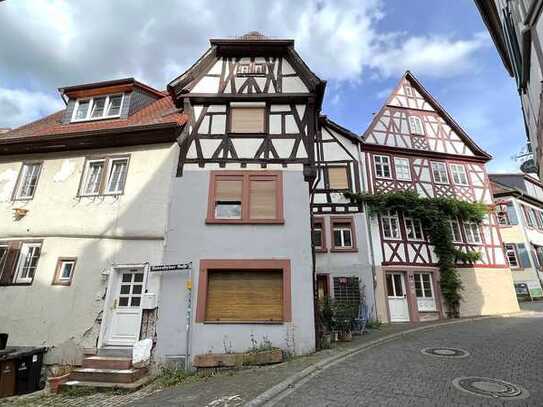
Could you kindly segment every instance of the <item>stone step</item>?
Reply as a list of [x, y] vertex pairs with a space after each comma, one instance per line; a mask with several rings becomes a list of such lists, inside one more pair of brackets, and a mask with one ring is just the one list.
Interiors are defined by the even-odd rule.
[[109, 347], [104, 347], [97, 350], [97, 356], [114, 357], [120, 357], [131, 358], [132, 356], [132, 347], [128, 346], [120, 347], [113, 347], [107, 346]]
[[69, 389], [90, 389], [96, 392], [104, 391], [119, 390], [123, 390], [127, 392], [130, 392], [138, 390], [149, 383], [153, 379], [151, 375], [147, 375], [131, 383], [116, 383], [106, 382], [88, 381], [84, 381], [70, 380], [66, 382], [59, 386], [60, 393]]
[[70, 375], [69, 381], [90, 382], [115, 383], [131, 383], [136, 381], [145, 375], [148, 369], [144, 368], [116, 369], [107, 369], [85, 368], [79, 368], [73, 370]]
[[132, 360], [129, 358], [119, 357], [97, 356], [91, 356], [83, 359], [82, 364], [82, 368], [107, 369], [118, 369], [120, 370], [125, 369], [129, 369], [132, 365]]

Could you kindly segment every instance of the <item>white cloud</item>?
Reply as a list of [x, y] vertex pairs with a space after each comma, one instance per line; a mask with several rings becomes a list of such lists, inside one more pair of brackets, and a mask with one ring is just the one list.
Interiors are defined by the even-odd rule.
[[25, 123], [38, 119], [51, 112], [60, 110], [64, 105], [59, 97], [54, 97], [48, 94], [23, 90], [13, 90], [0, 88], [0, 127], [4, 127], [13, 128]]
[[382, 45], [382, 49], [373, 55], [369, 64], [385, 77], [396, 76], [408, 70], [420, 75], [439, 77], [449, 77], [458, 75], [466, 72], [475, 66], [474, 58], [476, 51], [491, 44], [487, 33], [477, 33], [469, 39], [459, 40], [441, 36], [430, 36], [405, 38], [401, 36], [392, 38], [390, 42]]

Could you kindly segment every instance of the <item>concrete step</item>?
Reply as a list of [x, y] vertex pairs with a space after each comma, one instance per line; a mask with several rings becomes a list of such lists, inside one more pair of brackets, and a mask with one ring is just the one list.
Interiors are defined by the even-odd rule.
[[131, 383], [114, 383], [106, 382], [88, 381], [84, 381], [70, 380], [64, 383], [59, 387], [59, 391], [63, 392], [69, 389], [89, 389], [95, 391], [95, 392], [117, 390], [123, 390], [129, 392], [135, 391], [141, 388], [151, 382], [153, 378], [149, 375], [147, 375]]
[[107, 346], [109, 347], [104, 347], [97, 350], [97, 356], [114, 357], [119, 357], [132, 358], [132, 347], [130, 346], [118, 347], [113, 347]]
[[73, 370], [70, 375], [69, 381], [90, 382], [97, 382], [118, 384], [119, 383], [132, 383], [140, 379], [147, 373], [147, 368], [114, 369], [79, 368]]
[[126, 369], [130, 369], [132, 365], [132, 361], [131, 358], [118, 357], [98, 356], [91, 356], [83, 359], [82, 364], [82, 368], [107, 369], [120, 369], [118, 370]]

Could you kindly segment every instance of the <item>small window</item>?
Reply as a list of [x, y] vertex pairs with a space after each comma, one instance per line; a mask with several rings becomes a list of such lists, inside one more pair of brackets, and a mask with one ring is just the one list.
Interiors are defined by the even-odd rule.
[[282, 181], [281, 172], [233, 172], [225, 171], [212, 174], [211, 178], [209, 204], [207, 218], [207, 223], [283, 223]]
[[53, 285], [64, 285], [68, 286], [71, 285], [75, 269], [76, 262], [76, 258], [58, 258], [57, 265], [53, 281]]
[[129, 157], [105, 157], [107, 158], [91, 159], [87, 160], [82, 180], [80, 192], [80, 196], [95, 196], [103, 194], [123, 194], [126, 181]]
[[329, 189], [349, 189], [348, 174], [348, 170], [346, 166], [336, 167], [331, 166], [327, 168], [328, 174]]
[[510, 225], [508, 214], [507, 205], [505, 204], [498, 204], [496, 208], [496, 212], [498, 223], [501, 225]]
[[375, 174], [377, 178], [386, 178], [391, 179], [390, 156], [375, 155], [374, 156], [374, 157]]
[[534, 210], [531, 208], [527, 206], [523, 205], [523, 207], [527, 224], [528, 227], [532, 227], [533, 228], [535, 227], [537, 223]]
[[519, 268], [520, 266], [517, 255], [516, 248], [514, 244], [504, 244], [505, 251], [509, 264], [511, 268]]
[[464, 230], [466, 237], [467, 243], [475, 244], [479, 244], [483, 241], [481, 239], [480, 228], [478, 224], [474, 222], [464, 222]]
[[396, 179], [401, 180], [410, 181], [411, 179], [410, 167], [409, 163], [409, 159], [405, 158], [401, 158], [395, 157], [394, 160], [396, 176]]
[[41, 243], [23, 243], [21, 247], [18, 261], [16, 269], [15, 283], [32, 283], [36, 271], [37, 265], [39, 259], [41, 248]]
[[331, 218], [332, 251], [355, 251], [356, 249], [354, 227], [353, 218]]
[[451, 220], [449, 220], [449, 223], [452, 241], [455, 243], [459, 243], [462, 242], [462, 236], [461, 234], [459, 222], [455, 219]]
[[16, 187], [14, 197], [17, 200], [21, 200], [32, 199], [36, 190], [42, 164], [40, 163], [24, 163], [21, 168]]
[[415, 219], [408, 217], [403, 218], [405, 222], [406, 234], [408, 239], [413, 240], [424, 240], [423, 230], [421, 221], [419, 219]]
[[461, 185], [468, 185], [468, 183], [466, 171], [464, 165], [458, 164], [451, 164], [450, 167], [453, 180], [454, 184]]
[[411, 134], [418, 135], [424, 135], [424, 132], [422, 120], [417, 116], [409, 116], [409, 125]]
[[106, 118], [115, 118], [120, 116], [121, 109], [123, 101], [123, 94], [117, 95], [96, 96], [92, 98], [80, 99], [76, 101], [72, 118], [72, 122], [103, 119]]
[[324, 218], [313, 218], [312, 241], [314, 248], [315, 246], [315, 251], [320, 252], [326, 252], [326, 243], [324, 229]]
[[401, 236], [399, 226], [399, 220], [397, 212], [387, 211], [381, 215], [381, 221], [383, 233], [383, 237], [387, 239], [401, 239]]
[[433, 298], [433, 293], [431, 279], [431, 273], [414, 273], [416, 297], [419, 298]]
[[431, 162], [432, 175], [433, 177], [434, 182], [441, 184], [448, 184], [449, 182], [447, 170], [445, 163], [441, 162]]
[[230, 129], [231, 133], [241, 133], [246, 134], [265, 133], [265, 119], [266, 111], [265, 107], [230, 107]]
[[412, 87], [408, 85], [404, 85], [404, 87], [405, 93], [407, 97], [414, 97], [415, 95]]

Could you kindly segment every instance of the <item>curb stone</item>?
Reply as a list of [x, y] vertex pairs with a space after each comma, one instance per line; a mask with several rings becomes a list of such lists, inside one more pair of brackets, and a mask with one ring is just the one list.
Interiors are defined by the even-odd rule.
[[292, 392], [313, 377], [319, 374], [324, 370], [348, 358], [377, 346], [396, 340], [404, 336], [414, 333], [462, 323], [491, 319], [535, 315], [542, 315], [542, 312], [532, 311], [520, 311], [520, 312], [486, 316], [472, 317], [426, 325], [391, 334], [357, 346], [322, 360], [304, 369], [272, 387], [245, 404], [244, 407], [249, 407], [272, 406], [274, 401], [278, 401]]

